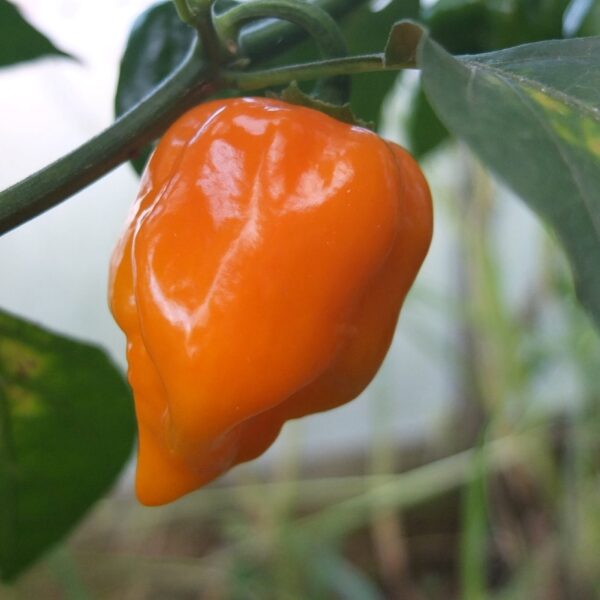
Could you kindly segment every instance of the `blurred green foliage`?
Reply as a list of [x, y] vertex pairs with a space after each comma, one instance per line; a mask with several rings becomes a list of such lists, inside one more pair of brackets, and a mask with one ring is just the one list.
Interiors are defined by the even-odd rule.
[[46, 37], [25, 20], [15, 5], [7, 0], [0, 0], [0, 68], [9, 66], [47, 56], [59, 56], [68, 57], [69, 55], [59, 49]]

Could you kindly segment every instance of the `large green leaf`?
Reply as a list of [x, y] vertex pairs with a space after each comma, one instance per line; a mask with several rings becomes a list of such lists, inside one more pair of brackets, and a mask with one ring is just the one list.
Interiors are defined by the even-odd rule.
[[[561, 37], [564, 11], [570, 0], [512, 0], [508, 2], [493, 0], [440, 0], [422, 14], [430, 36], [452, 54], [481, 53], [529, 42]], [[434, 149], [449, 136], [447, 132], [432, 112], [428, 102], [421, 92], [415, 96], [409, 119], [409, 135], [412, 151], [421, 157]]]
[[419, 59], [425, 91], [438, 116], [453, 134], [464, 139], [485, 163], [506, 182], [553, 228], [565, 249], [571, 264], [577, 291], [581, 301], [600, 326], [600, 59], [600, 37], [535, 43], [497, 52], [455, 58], [426, 36], [420, 46]]
[[0, 311], [0, 576], [4, 581], [13, 579], [70, 529], [84, 513], [110, 486], [130, 455], [134, 436], [134, 419], [129, 389], [121, 374], [100, 349], [54, 334], [7, 313]]
[[47, 38], [28, 23], [13, 4], [7, 0], [0, 0], [0, 68], [17, 63], [31, 60], [50, 55], [69, 56], [57, 48]]

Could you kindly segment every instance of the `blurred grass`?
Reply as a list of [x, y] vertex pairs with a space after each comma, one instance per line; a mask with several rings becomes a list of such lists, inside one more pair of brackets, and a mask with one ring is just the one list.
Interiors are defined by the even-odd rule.
[[[426, 319], [411, 332], [424, 351], [453, 362], [457, 384], [448, 388], [455, 410], [437, 436], [410, 447], [399, 444], [392, 434], [393, 397], [384, 380], [376, 382], [378, 399], [373, 403], [373, 435], [371, 447], [305, 464], [301, 457], [302, 423], [297, 424], [279, 461], [267, 470], [248, 466], [223, 482], [166, 507], [148, 510], [117, 494], [105, 499], [70, 539], [11, 588], [0, 588], [1, 600], [55, 599], [255, 599], [442, 600], [577, 599], [600, 598], [600, 341], [576, 302], [563, 258], [547, 234], [533, 242], [540, 266], [517, 303], [507, 294], [507, 270], [498, 240], [498, 189], [471, 156], [453, 148], [461, 176], [446, 205], [436, 207], [448, 217], [455, 231], [456, 290], [449, 293], [417, 286], [415, 293]], [[454, 343], [438, 340], [426, 324], [427, 313], [442, 309], [456, 325]]]

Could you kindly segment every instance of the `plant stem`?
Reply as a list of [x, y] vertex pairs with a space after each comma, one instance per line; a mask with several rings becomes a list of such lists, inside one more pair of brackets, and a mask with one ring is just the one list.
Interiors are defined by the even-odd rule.
[[183, 0], [185, 1], [191, 16], [192, 24], [197, 30], [206, 53], [207, 62], [215, 68], [224, 61], [224, 56], [226, 53], [222, 51], [221, 42], [213, 24], [212, 11], [212, 6], [215, 0]]
[[301, 27], [311, 35], [323, 55], [331, 58], [347, 55], [347, 46], [345, 40], [334, 19], [325, 11], [317, 5], [291, 0], [252, 0], [245, 3], [237, 5], [223, 14], [215, 16], [215, 25], [218, 32], [226, 41], [237, 44], [237, 35], [242, 25], [249, 21], [261, 18], [277, 18], [293, 23]]
[[[323, 58], [335, 58], [347, 56], [348, 50], [346, 41], [334, 19], [325, 11], [317, 5], [295, 0], [253, 0], [238, 5], [221, 15], [215, 15], [214, 20], [216, 30], [223, 42], [234, 55], [238, 52], [238, 32], [244, 23], [260, 18], [277, 18], [293, 23], [303, 28], [315, 42]], [[325, 79], [319, 82], [316, 92], [322, 99], [338, 104], [343, 104], [349, 100], [351, 82], [350, 77], [338, 74], [334, 77]]]
[[134, 155], [135, 151], [161, 134], [171, 122], [191, 106], [214, 91], [214, 85], [205, 78], [206, 65], [197, 55], [199, 47], [195, 44], [180, 68], [149, 97], [119, 119], [110, 127], [75, 150], [30, 177], [0, 193], [0, 234], [8, 231], [61, 202], [65, 198], [72, 195]]
[[221, 70], [221, 84], [225, 87], [234, 87], [242, 91], [246, 91], [288, 83], [292, 80], [301, 81], [342, 74], [355, 74], [387, 70], [395, 70], [401, 68], [415, 68], [411, 63], [404, 66], [385, 67], [383, 61], [383, 54], [379, 53], [326, 60], [270, 69], [244, 72], [231, 70]]

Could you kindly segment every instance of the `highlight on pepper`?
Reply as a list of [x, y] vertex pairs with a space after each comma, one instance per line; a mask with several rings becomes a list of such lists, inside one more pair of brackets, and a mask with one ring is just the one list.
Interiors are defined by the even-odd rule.
[[136, 493], [144, 505], [164, 504], [200, 487], [237, 465], [260, 455], [273, 443], [285, 421], [339, 406], [355, 398], [374, 377], [391, 343], [400, 308], [428, 250], [432, 232], [432, 208], [428, 186], [416, 162], [405, 150], [367, 130], [340, 122], [315, 110], [261, 97], [208, 102], [191, 110], [174, 123], [161, 140], [143, 175], [141, 188], [111, 262], [109, 292], [111, 310], [127, 338], [128, 377], [134, 393], [139, 435]]

